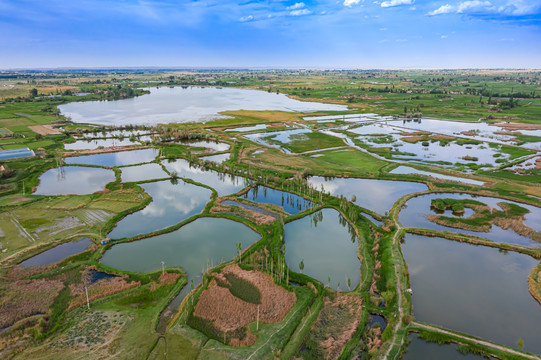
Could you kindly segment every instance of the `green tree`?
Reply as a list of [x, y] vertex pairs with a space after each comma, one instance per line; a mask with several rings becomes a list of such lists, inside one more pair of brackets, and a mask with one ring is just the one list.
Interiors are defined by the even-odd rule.
[[524, 347], [524, 342], [520, 337], [519, 340], [517, 342], [517, 346], [522, 350]]
[[32, 88], [29, 92], [32, 97], [36, 97], [38, 94], [38, 90], [36, 88]]
[[304, 267], [304, 259], [302, 259], [299, 264], [299, 268], [301, 273], [303, 273]]

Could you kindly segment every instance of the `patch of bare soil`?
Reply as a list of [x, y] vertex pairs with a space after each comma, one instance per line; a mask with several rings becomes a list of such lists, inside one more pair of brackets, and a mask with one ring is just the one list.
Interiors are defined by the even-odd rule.
[[[259, 315], [259, 321], [265, 323], [273, 323], [281, 321], [291, 309], [296, 301], [296, 295], [275, 284], [271, 277], [260, 272], [243, 270], [235, 264], [226, 267], [212, 280], [208, 287], [200, 296], [193, 315], [198, 318], [211, 322], [215, 329], [225, 333], [236, 331], [257, 320]], [[259, 304], [254, 303], [243, 300], [232, 293], [240, 289], [229, 288], [218, 284], [225, 284], [233, 287], [239, 285], [229, 282], [232, 276], [245, 282], [253, 287], [251, 291], [259, 291]], [[232, 339], [229, 345], [243, 346], [252, 344], [256, 341], [256, 336], [248, 333], [241, 339]]]
[[541, 130], [541, 124], [534, 124], [514, 123], [498, 123], [494, 124], [488, 124], [491, 126], [495, 126], [503, 128], [509, 130]]
[[63, 280], [56, 280], [36, 279], [34, 280], [21, 280], [10, 283], [3, 289], [0, 299], [0, 328], [4, 328], [10, 326], [16, 322], [30, 316], [38, 314], [48, 314], [50, 307], [57, 296], [64, 286]]
[[62, 134], [60, 133], [62, 132], [55, 128], [51, 125], [31, 125], [33, 126], [28, 126], [29, 129], [36, 133], [43, 135], [53, 135]]

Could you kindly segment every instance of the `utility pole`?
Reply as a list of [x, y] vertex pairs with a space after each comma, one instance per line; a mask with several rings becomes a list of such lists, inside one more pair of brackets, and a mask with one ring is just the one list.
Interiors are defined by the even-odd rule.
[[86, 297], [87, 303], [87, 308], [90, 309], [89, 302], [88, 292], [88, 288], [85, 286]]
[[162, 267], [162, 275], [166, 274], [165, 273], [164, 267], [165, 263], [164, 261], [161, 261]]
[[257, 317], [256, 328], [258, 331], [259, 325], [258, 327], [259, 323], [259, 313], [260, 305], [258, 305], [257, 308]]

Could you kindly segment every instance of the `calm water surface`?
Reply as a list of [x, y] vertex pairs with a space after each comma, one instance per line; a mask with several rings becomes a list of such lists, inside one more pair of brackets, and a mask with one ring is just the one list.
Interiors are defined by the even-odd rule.
[[479, 181], [466, 178], [451, 176], [431, 172], [423, 171], [411, 167], [403, 166], [399, 166], [391, 171], [389, 172], [392, 174], [419, 174], [442, 179], [456, 181], [476, 185], [483, 185], [484, 183], [483, 181]]
[[158, 89], [154, 88], [150, 89], [151, 94], [129, 99], [110, 101], [76, 102], [59, 106], [63, 115], [71, 117], [72, 121], [80, 123], [89, 123], [120, 126], [129, 124], [146, 125], [154, 125], [174, 122], [178, 123], [206, 121], [220, 117], [219, 112], [231, 110], [272, 110], [309, 112], [331, 110], [347, 110], [347, 106], [300, 101], [291, 99], [285, 95], [253, 90], [228, 88], [196, 87], [183, 88], [179, 87], [163, 87]]
[[127, 237], [131, 237], [140, 234], [144, 234], [171, 226], [196, 214], [200, 213], [210, 199], [211, 190], [179, 180], [175, 183], [167, 180], [150, 183], [146, 183], [141, 185], [144, 189], [152, 198], [152, 202], [143, 209], [127, 216], [119, 222], [115, 228], [107, 235], [114, 239]]
[[257, 186], [252, 188], [246, 193], [240, 196], [248, 200], [259, 203], [267, 203], [277, 205], [282, 207], [284, 211], [290, 214], [296, 214], [314, 206], [315, 204], [311, 201], [297, 195], [263, 186]]
[[390, 210], [395, 201], [406, 194], [428, 190], [428, 188], [425, 184], [413, 182], [349, 178], [337, 178], [327, 179], [323, 177], [315, 176], [308, 178], [308, 183], [313, 187], [319, 191], [322, 185], [325, 192], [329, 192], [334, 196], [345, 196], [349, 201], [354, 194], [356, 198], [355, 204], [373, 211], [377, 213], [382, 214]]
[[109, 153], [97, 154], [73, 157], [69, 157], [64, 160], [68, 164], [81, 164], [101, 166], [105, 166], [109, 167], [130, 165], [154, 161], [159, 154], [159, 150], [151, 148], [147, 149], [135, 150]]
[[300, 272], [299, 263], [304, 260], [304, 273], [320, 281], [324, 284], [328, 284], [329, 275], [332, 289], [337, 289], [340, 281], [340, 290], [347, 290], [347, 278], [351, 279], [351, 289], [357, 286], [360, 280], [360, 262], [357, 256], [358, 245], [357, 239], [349, 225], [335, 209], [323, 209], [313, 214], [285, 225], [285, 257], [287, 265], [292, 271]]
[[534, 300], [528, 289], [528, 277], [533, 267], [539, 264], [536, 260], [528, 256], [511, 252], [502, 252], [497, 249], [456, 242], [440, 238], [425, 237], [407, 234], [402, 249], [409, 271], [413, 293], [412, 300], [414, 317], [419, 321], [433, 324], [470, 334], [515, 348], [519, 338], [523, 339], [526, 351], [541, 354], [541, 305]]
[[165, 172], [160, 164], [152, 163], [150, 164], [144, 164], [142, 165], [125, 167], [121, 168], [121, 182], [133, 182], [165, 178], [170, 176]]
[[216, 155], [204, 156], [200, 157], [200, 159], [217, 163], [218, 164], [220, 164], [224, 162], [225, 161], [229, 160], [230, 156], [230, 153], [225, 153], [227, 154], [220, 154]]
[[[535, 241], [527, 237], [517, 234], [512, 229], [505, 230], [493, 224], [489, 232], [479, 232], [470, 230], [466, 230], [443, 226], [429, 221], [425, 216], [436, 214], [430, 207], [432, 199], [440, 198], [467, 199], [479, 201], [488, 205], [492, 208], [496, 208], [501, 210], [497, 204], [501, 202], [513, 203], [531, 211], [525, 217], [524, 224], [538, 231], [541, 231], [541, 208], [502, 199], [465, 194], [447, 193], [442, 193], [438, 194], [430, 194], [417, 197], [411, 199], [406, 203], [407, 207], [403, 208], [399, 215], [399, 220], [403, 227], [411, 227], [422, 228], [460, 233], [471, 234], [490, 239], [492, 241], [509, 243], [533, 247], [541, 247], [541, 243]], [[466, 209], [465, 217], [473, 213], [471, 210]], [[445, 214], [445, 216], [452, 216], [451, 211]]]
[[48, 170], [39, 177], [40, 182], [34, 195], [66, 195], [70, 194], [79, 195], [90, 194], [95, 192], [104, 190], [106, 184], [115, 181], [115, 175], [113, 171], [108, 169], [93, 168], [76, 166], [66, 166]]
[[179, 297], [175, 299], [178, 306], [182, 299], [190, 290], [190, 280], [194, 279], [194, 287], [199, 283], [202, 270], [206, 267], [207, 263], [216, 266], [221, 262], [233, 259], [236, 255], [236, 243], [241, 242], [243, 250], [260, 239], [259, 234], [242, 224], [231, 220], [219, 218], [199, 218], [175, 231], [168, 233], [133, 242], [114, 245], [110, 250], [106, 251], [101, 260], [103, 264], [119, 269], [135, 272], [146, 272], [161, 269], [161, 261], [164, 261], [166, 266], [181, 266], [186, 272], [188, 276], [188, 285], [184, 287]]
[[164, 164], [169, 172], [175, 171], [180, 178], [187, 178], [211, 187], [216, 190], [219, 196], [223, 196], [235, 193], [248, 185], [248, 181], [243, 177], [220, 173], [213, 170], [206, 170], [183, 159], [178, 159], [174, 161], [166, 161]]
[[60, 261], [68, 257], [82, 252], [88, 248], [92, 243], [91, 239], [84, 237], [74, 241], [70, 242], [59, 245], [53, 248], [43, 252], [24, 261], [20, 265], [24, 268], [34, 266], [42, 266], [52, 264]]
[[455, 344], [440, 344], [433, 342], [428, 342], [418, 337], [418, 334], [411, 334], [409, 338], [411, 342], [408, 346], [407, 350], [402, 357], [403, 360], [478, 360], [482, 360], [487, 358], [472, 354], [468, 354], [464, 355], [459, 352]]

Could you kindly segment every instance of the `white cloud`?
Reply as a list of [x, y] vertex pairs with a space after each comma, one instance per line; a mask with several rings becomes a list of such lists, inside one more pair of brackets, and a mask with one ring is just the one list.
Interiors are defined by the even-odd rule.
[[390, 0], [386, 1], [383, 1], [380, 6], [385, 8], [387, 7], [391, 7], [403, 5], [411, 5], [413, 2], [413, 0]]
[[305, 4], [302, 2], [298, 2], [300, 3], [296, 3], [293, 5], [286, 7], [287, 10], [292, 10], [301, 9], [305, 7]]
[[437, 15], [449, 13], [453, 12], [454, 10], [453, 6], [452, 6], [448, 4], [440, 6], [438, 9], [437, 9], [428, 13], [428, 15], [432, 16]]
[[344, 0], [343, 5], [347, 7], [353, 7], [351, 6], [355, 5], [359, 4], [361, 0]]
[[[541, 0], [483, 0], [469, 0], [460, 2], [455, 5], [450, 5], [448, 4], [441, 6], [437, 9], [428, 13], [430, 16], [450, 13], [467, 14], [473, 14], [478, 13], [498, 15], [507, 15], [518, 16], [529, 15], [538, 13], [541, 8]], [[390, 1], [397, 1], [395, 0], [387, 0]]]
[[306, 9], [303, 9], [299, 10], [294, 10], [290, 12], [290, 15], [293, 16], [297, 16], [308, 15], [312, 13], [310, 10]]
[[493, 5], [488, 1], [470, 0], [472, 1], [465, 1], [459, 4], [457, 9], [457, 13], [462, 13], [468, 10], [475, 9], [477, 9], [487, 7]]
[[446, 35], [441, 35], [441, 38], [444, 39], [448, 38], [448, 36]]
[[240, 18], [239, 20], [242, 22], [246, 22], [251, 21], [255, 18], [251, 15], [247, 16], [245, 16]]
[[383, 31], [387, 31], [387, 28], [381, 28], [378, 30]]

